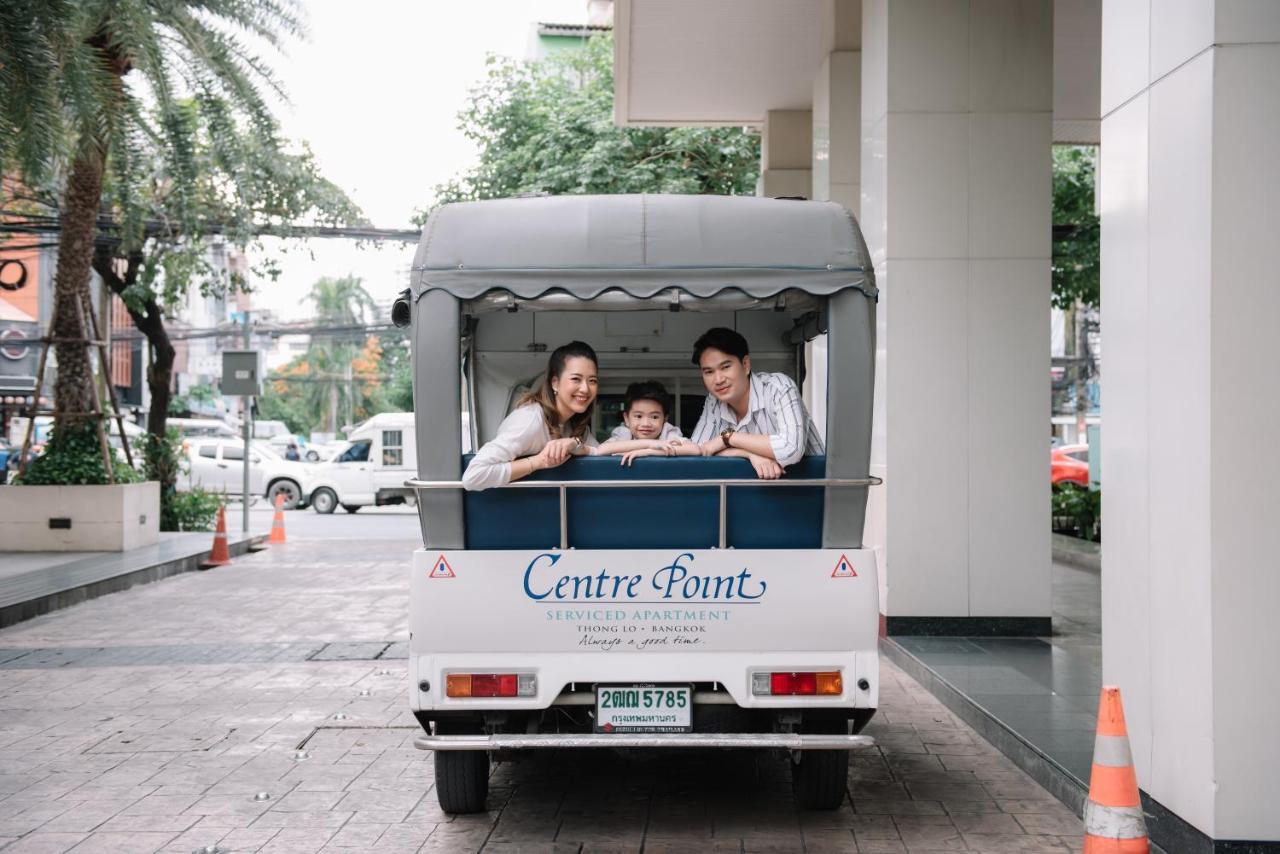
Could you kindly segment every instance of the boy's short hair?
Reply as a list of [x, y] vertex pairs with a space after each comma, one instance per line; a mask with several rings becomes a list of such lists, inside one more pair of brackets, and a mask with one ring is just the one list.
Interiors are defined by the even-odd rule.
[[692, 359], [693, 365], [699, 365], [702, 354], [708, 349], [716, 349], [741, 360], [749, 355], [748, 343], [744, 336], [732, 329], [721, 327], [715, 327], [707, 331], [695, 341]]
[[647, 400], [658, 404], [662, 409], [664, 416], [670, 415], [672, 399], [662, 384], [656, 381], [643, 381], [632, 383], [627, 387], [624, 397], [623, 414], [629, 412], [632, 406], [636, 401]]

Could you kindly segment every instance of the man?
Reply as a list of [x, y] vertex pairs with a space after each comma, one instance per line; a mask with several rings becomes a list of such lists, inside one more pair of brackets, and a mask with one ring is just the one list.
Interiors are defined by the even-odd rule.
[[695, 342], [692, 362], [699, 366], [708, 394], [700, 419], [691, 438], [702, 447], [704, 454], [747, 457], [761, 480], [781, 478], [784, 467], [794, 464], [806, 454], [823, 454], [824, 446], [794, 381], [783, 373], [752, 373], [747, 340], [735, 330], [720, 327], [709, 330]]

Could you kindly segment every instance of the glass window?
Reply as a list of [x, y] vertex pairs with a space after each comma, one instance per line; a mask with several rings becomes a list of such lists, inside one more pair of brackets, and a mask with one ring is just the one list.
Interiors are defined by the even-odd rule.
[[216, 447], [212, 445], [204, 445], [199, 447], [199, 455], [200, 457], [212, 459], [216, 457]]
[[1087, 449], [1067, 453], [1069, 454], [1066, 455], [1080, 462], [1088, 464], [1089, 460], [1089, 451]]
[[383, 430], [382, 435], [382, 466], [403, 466], [403, 438], [401, 430]]
[[363, 440], [352, 444], [341, 454], [337, 461], [340, 462], [367, 462], [368, 460], [371, 442], [367, 440]]
[[241, 446], [227, 444], [223, 446], [223, 460], [227, 460], [240, 461], [244, 459], [244, 448]]

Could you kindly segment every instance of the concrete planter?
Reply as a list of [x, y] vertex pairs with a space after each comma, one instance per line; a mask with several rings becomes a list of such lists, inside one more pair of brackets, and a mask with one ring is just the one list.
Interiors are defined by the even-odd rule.
[[122, 551], [157, 543], [159, 530], [160, 495], [157, 481], [115, 485], [37, 486], [0, 486], [0, 551]]

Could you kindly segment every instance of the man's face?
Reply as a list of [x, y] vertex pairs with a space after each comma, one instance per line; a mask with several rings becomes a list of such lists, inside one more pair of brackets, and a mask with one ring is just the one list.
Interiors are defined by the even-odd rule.
[[739, 358], [714, 348], [709, 348], [700, 355], [699, 363], [705, 388], [721, 402], [731, 403], [739, 400], [749, 393], [750, 356]]
[[624, 415], [626, 425], [636, 439], [657, 439], [660, 435], [665, 419], [665, 414], [661, 405], [653, 401], [647, 400], [637, 400], [632, 402], [631, 407]]

